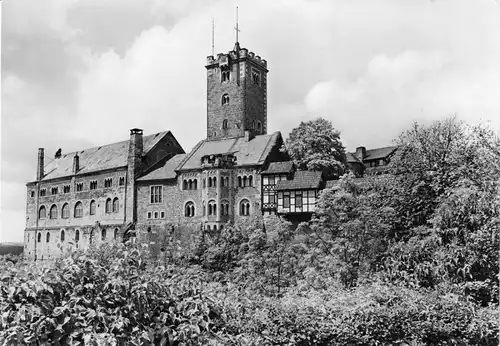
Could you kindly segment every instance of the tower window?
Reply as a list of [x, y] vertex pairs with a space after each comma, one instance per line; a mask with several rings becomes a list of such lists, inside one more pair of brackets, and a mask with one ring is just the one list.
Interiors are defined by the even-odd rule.
[[250, 215], [250, 203], [247, 199], [243, 199], [240, 203], [240, 215], [242, 216], [246, 216]]
[[224, 82], [228, 82], [230, 79], [230, 71], [228, 70], [226, 70], [221, 72], [221, 81]]
[[261, 128], [262, 126], [260, 121], [258, 121], [257, 124], [257, 130], [260, 131], [261, 131]]
[[77, 183], [76, 188], [77, 192], [79, 192], [83, 191], [83, 183]]
[[187, 217], [191, 217], [195, 216], [195, 207], [193, 202], [187, 202], [185, 205], [185, 216]]
[[119, 180], [119, 186], [123, 186], [125, 183], [125, 177], [120, 177]]
[[223, 104], [221, 105], [228, 105], [229, 103], [229, 96], [228, 94], [224, 94], [222, 97], [221, 103]]
[[107, 188], [112, 187], [112, 178], [108, 178], [104, 180], [104, 187]]
[[70, 193], [70, 185], [64, 185], [63, 188], [63, 193]]
[[52, 187], [51, 190], [51, 194], [53, 195], [58, 194], [58, 187]]
[[260, 85], [260, 72], [258, 70], [254, 69], [252, 69], [252, 81], [254, 85]]
[[228, 127], [228, 121], [229, 120], [225, 119], [224, 118], [222, 128], [225, 129], [229, 128]]
[[46, 189], [41, 189], [40, 191], [40, 195], [41, 197], [46, 196]]
[[90, 183], [90, 187], [89, 185], [90, 190], [98, 189], [97, 188], [97, 180], [92, 181]]

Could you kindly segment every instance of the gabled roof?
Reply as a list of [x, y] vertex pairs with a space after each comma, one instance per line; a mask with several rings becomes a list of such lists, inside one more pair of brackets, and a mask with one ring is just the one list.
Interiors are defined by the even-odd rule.
[[340, 180], [328, 180], [330, 181], [326, 181], [325, 189], [326, 187], [326, 189], [335, 187], [340, 185]]
[[272, 174], [285, 173], [289, 173], [293, 170], [294, 166], [294, 165], [293, 161], [286, 161], [282, 162], [271, 162], [266, 170], [261, 172], [261, 174]]
[[276, 132], [272, 134], [256, 136], [247, 142], [244, 137], [216, 140], [203, 140], [193, 149], [179, 166], [176, 170], [188, 170], [201, 168], [201, 158], [207, 155], [221, 154], [228, 153], [233, 153], [236, 158], [236, 166], [263, 165], [271, 150], [281, 136], [280, 132]]
[[188, 154], [177, 154], [168, 160], [162, 165], [136, 180], [140, 181], [159, 180], [168, 179], [172, 179], [176, 178], [176, 173], [175, 171], [181, 162]]
[[276, 185], [276, 190], [285, 190], [308, 189], [319, 189], [322, 182], [322, 172], [314, 171], [296, 171], [294, 175], [293, 180], [282, 180]]
[[367, 161], [372, 160], [385, 158], [389, 156], [399, 148], [396, 146], [390, 146], [388, 147], [378, 148], [374, 149], [366, 150], [366, 155], [363, 160], [363, 161]]
[[[82, 150], [77, 152], [73, 152], [64, 154], [58, 159], [50, 159], [44, 169], [45, 174], [42, 180], [44, 181], [73, 175], [72, 169], [73, 167], [73, 159], [76, 153], [78, 153], [79, 159], [79, 169], [77, 175], [100, 171], [103, 170], [118, 168], [127, 166], [127, 162], [129, 147], [129, 140], [125, 140], [120, 142]], [[162, 132], [143, 137], [143, 155], [147, 154], [159, 141], [167, 135], [171, 131]], [[45, 162], [48, 162], [46, 157]]]
[[351, 163], [359, 163], [363, 164], [362, 163], [353, 153], [347, 153], [346, 156], [346, 162]]

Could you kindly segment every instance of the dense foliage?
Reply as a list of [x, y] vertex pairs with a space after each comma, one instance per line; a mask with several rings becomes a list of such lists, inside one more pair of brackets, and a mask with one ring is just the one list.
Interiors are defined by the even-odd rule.
[[0, 345], [30, 344], [243, 345], [497, 345], [499, 336], [498, 290], [500, 230], [500, 138], [485, 128], [470, 128], [452, 119], [425, 127], [416, 125], [402, 135], [397, 156], [392, 159], [391, 175], [360, 179], [345, 174], [334, 188], [322, 191], [313, 219], [298, 226], [277, 217], [254, 216], [213, 234], [200, 237], [194, 253], [179, 251], [178, 244], [167, 239], [162, 243], [165, 251], [159, 255], [131, 244], [97, 248], [85, 253], [76, 252], [56, 261], [37, 265], [12, 258], [0, 259]]
[[305, 170], [322, 171], [330, 178], [336, 178], [343, 174], [345, 170], [345, 150], [340, 139], [340, 132], [333, 128], [331, 121], [319, 117], [318, 119], [306, 122], [302, 122], [297, 128], [293, 129], [286, 141], [286, 150], [299, 169]]

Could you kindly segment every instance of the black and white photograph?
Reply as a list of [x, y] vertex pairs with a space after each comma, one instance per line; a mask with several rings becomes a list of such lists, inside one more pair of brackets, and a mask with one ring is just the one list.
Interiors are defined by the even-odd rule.
[[500, 213], [500, 0], [0, 0], [0, 111], [0, 346], [35, 345], [243, 345], [374, 345], [420, 346], [429, 345], [499, 345]]

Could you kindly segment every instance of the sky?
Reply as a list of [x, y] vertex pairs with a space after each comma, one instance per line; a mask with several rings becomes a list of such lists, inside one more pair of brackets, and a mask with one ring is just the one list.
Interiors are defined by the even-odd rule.
[[206, 136], [206, 57], [212, 54], [212, 18], [215, 22], [215, 53], [232, 50], [235, 40], [236, 5], [239, 9], [239, 43], [268, 61], [268, 132], [281, 131], [284, 137], [301, 122], [323, 117], [332, 121], [347, 149], [352, 152], [357, 145], [371, 148], [387, 146], [415, 121], [425, 124], [454, 115], [470, 124], [486, 123], [500, 133], [500, 0], [264, 0], [241, 1], [211, 0], [3, 0], [1, 4], [1, 169], [0, 242], [22, 241], [25, 222], [26, 182], [34, 180], [36, 173], [37, 149], [42, 146], [50, 157], [60, 147], [63, 153], [128, 139], [130, 128], [140, 127], [148, 134], [170, 129], [186, 151]]

